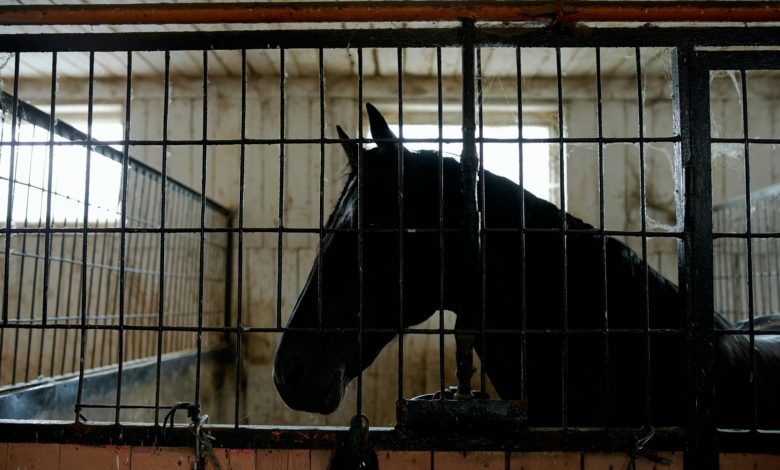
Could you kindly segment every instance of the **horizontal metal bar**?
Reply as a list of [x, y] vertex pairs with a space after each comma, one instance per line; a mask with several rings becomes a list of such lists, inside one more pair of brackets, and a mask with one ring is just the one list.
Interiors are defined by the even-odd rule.
[[[100, 146], [118, 145], [145, 146], [218, 146], [304, 144], [340, 144], [351, 142], [366, 144], [382, 142], [388, 139], [362, 139], [308, 138], [270, 138], [266, 139], [256, 138], [244, 138], [242, 139], [222, 139], [158, 140], [100, 141]], [[475, 143], [506, 143], [510, 144], [525, 143], [539, 143], [558, 144], [562, 143], [581, 144], [627, 144], [650, 143], [676, 143], [680, 141], [680, 136], [670, 136], [666, 137], [622, 137], [608, 138], [588, 137], [512, 138], [499, 138], [475, 137]], [[56, 146], [77, 146], [94, 145], [96, 141], [77, 140], [48, 142], [36, 141], [0, 142], [0, 146], [33, 147], [40, 146], [45, 147]], [[463, 138], [434, 138], [401, 138], [400, 143], [461, 143]], [[780, 143], [780, 138], [773, 142]]]
[[756, 232], [747, 233], [743, 232], [741, 233], [713, 233], [713, 239], [776, 239], [780, 238], [780, 233], [774, 232], [768, 232], [764, 233]]
[[[248, 31], [112, 33], [18, 34], [0, 34], [0, 52], [102, 51], [249, 50], [318, 48], [329, 49], [343, 48], [394, 47], [411, 48], [460, 47], [460, 28], [443, 27], [412, 29], [312, 29], [303, 34], [298, 30]], [[575, 34], [563, 34], [556, 28], [522, 27], [478, 27], [475, 33], [475, 47], [546, 47], [675, 47], [686, 45], [693, 47], [718, 46], [778, 46], [780, 42], [776, 27], [725, 27], [704, 29], [691, 27], [643, 28], [592, 28], [587, 35]]]
[[[563, 231], [556, 229], [527, 227], [522, 229], [518, 227], [505, 228], [488, 226], [484, 229], [488, 233], [517, 233], [521, 230], [525, 233], [545, 233], [558, 235], [562, 233], [571, 236], [610, 236], [664, 238], [682, 238], [683, 232], [649, 231], [628, 231], [592, 229], [567, 229]], [[395, 234], [399, 233], [399, 229], [380, 228], [365, 228], [361, 229], [347, 228], [284, 227], [246, 227], [240, 228], [206, 227], [202, 228], [205, 233], [262, 233], [303, 234], [356, 233], [376, 233]], [[158, 234], [162, 232], [168, 234], [178, 234], [199, 233], [201, 229], [190, 227], [181, 228], [127, 227], [123, 229], [119, 227], [91, 227], [85, 230], [87, 234], [113, 234], [117, 233], [134, 234]], [[53, 227], [48, 231], [53, 234], [77, 234], [81, 235], [85, 232], [84, 228], [70, 227]], [[40, 228], [30, 227], [9, 228], [2, 231], [13, 234], [37, 234], [41, 232]], [[409, 234], [438, 233], [439, 228], [405, 228], [400, 231]], [[774, 238], [779, 234], [758, 234], [754, 233], [749, 236], [755, 238]], [[454, 228], [443, 228], [444, 233], [458, 233], [460, 229]], [[746, 236], [738, 234], [721, 234], [725, 237]], [[206, 242], [211, 245], [220, 247], [225, 246], [217, 242]]]
[[[686, 331], [682, 329], [596, 329], [529, 329], [525, 330], [517, 329], [512, 330], [488, 328], [482, 329], [456, 329], [396, 328], [356, 328], [250, 327], [244, 326], [240, 328], [223, 326], [206, 326], [199, 329], [194, 326], [183, 326], [163, 325], [162, 331], [171, 332], [196, 332], [201, 331], [227, 334], [232, 333], [281, 333], [289, 331], [327, 334], [353, 334], [359, 331], [365, 333], [378, 333], [382, 334], [395, 333], [414, 335], [432, 335], [461, 333], [468, 334], [475, 334], [484, 332], [493, 335], [515, 335], [568, 336], [643, 334], [648, 333], [656, 335], [682, 334]], [[109, 325], [100, 323], [89, 323], [100, 319], [88, 318], [88, 322], [85, 326], [80, 323], [45, 325], [37, 322], [31, 323], [22, 323], [25, 319], [18, 320], [0, 325], [0, 328], [13, 329], [59, 329], [63, 330], [83, 328], [93, 330], [118, 330], [120, 327], [125, 330], [157, 332], [160, 328], [156, 325]], [[769, 330], [755, 331], [755, 335], [768, 334], [775, 334]], [[204, 316], [221, 314], [221, 311], [207, 311]], [[734, 330], [722, 330], [726, 333]]]
[[543, 2], [521, 1], [494, 2], [488, 1], [430, 1], [422, 2], [388, 1], [378, 2], [358, 1], [344, 2], [326, 1], [322, 2], [192, 4], [76, 5], [32, 5], [0, 7], [0, 25], [15, 25], [190, 24], [249, 23], [294, 23], [458, 21], [469, 19], [475, 21], [506, 21], [567, 22], [576, 21], [599, 22], [757, 22], [780, 21], [780, 6], [772, 2], [670, 2], [653, 1], [618, 3], [614, 2]]
[[[393, 428], [372, 428], [369, 437], [372, 447], [381, 450], [469, 450], [531, 451], [554, 449], [558, 451], [629, 451], [636, 444], [636, 435], [642, 432], [637, 429], [583, 429], [571, 428], [565, 431], [556, 428], [532, 429], [500, 438], [457, 437], [447, 436], [422, 438], [410, 440]], [[148, 445], [152, 443], [165, 446], [190, 446], [194, 438], [189, 426], [178, 426], [166, 432], [165, 441], [159, 439], [159, 428], [143, 425], [90, 424], [55, 421], [22, 422], [0, 419], [0, 433], [6, 437], [5, 442], [72, 443], [83, 445]], [[243, 426], [236, 428], [232, 425], [206, 425], [207, 430], [214, 439], [214, 446], [231, 448], [274, 449], [330, 449], [341, 445], [347, 437], [348, 427], [297, 427]], [[677, 450], [683, 448], [687, 435], [686, 431], [678, 428], [658, 428], [655, 432], [651, 445], [654, 450]]]

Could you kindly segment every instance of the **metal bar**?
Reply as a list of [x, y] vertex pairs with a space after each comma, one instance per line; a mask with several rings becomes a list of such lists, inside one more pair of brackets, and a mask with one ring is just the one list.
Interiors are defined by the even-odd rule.
[[[476, 148], [475, 97], [475, 62], [474, 21], [464, 20], [462, 27], [462, 116], [463, 148], [461, 158], [461, 164], [463, 191], [463, 233], [465, 237], [465, 250], [463, 254], [465, 270], [461, 280], [462, 284], [460, 291], [465, 294], [462, 304], [463, 311], [457, 313], [456, 330], [472, 329], [481, 304], [480, 296], [481, 292], [480, 260], [481, 247], [480, 238], [480, 217], [477, 193], [477, 181], [479, 165]], [[458, 386], [458, 396], [471, 397], [471, 378], [473, 374], [473, 357], [472, 353], [475, 337], [468, 334], [456, 334], [456, 347]]]
[[[466, 451], [489, 450], [512, 451], [580, 451], [584, 450], [624, 452], [636, 443], [636, 429], [584, 430], [537, 429], [493, 439], [459, 438], [445, 436], [415, 440], [404, 436], [392, 429], [384, 428], [372, 429], [369, 438], [371, 445], [384, 450], [415, 450], [430, 451], [433, 442], [437, 451]], [[0, 429], [6, 442], [30, 442], [90, 445], [147, 445], [155, 439], [155, 429], [146, 425], [126, 424], [119, 427], [109, 424], [76, 425], [59, 422], [15, 422], [1, 420]], [[332, 449], [344, 443], [348, 432], [345, 427], [305, 427], [243, 426], [237, 431], [230, 425], [209, 425], [208, 430], [221, 447], [234, 448], [279, 449]], [[686, 442], [686, 431], [677, 428], [665, 429], [656, 429], [653, 439], [653, 450], [679, 450]], [[776, 449], [780, 443], [777, 434], [769, 433], [757, 436], [734, 436], [734, 442], [742, 442], [747, 449]], [[192, 434], [188, 426], [177, 426], [166, 433], [166, 445], [183, 447], [191, 445]], [[719, 441], [719, 445], [726, 447], [728, 441]]]
[[568, 366], [569, 344], [568, 313], [568, 265], [567, 242], [566, 193], [565, 167], [566, 163], [565, 146], [562, 139], [565, 133], [563, 110], [563, 73], [561, 59], [561, 48], [555, 48], [556, 64], [557, 102], [557, 111], [558, 117], [557, 121], [558, 140], [558, 152], [559, 166], [558, 170], [559, 186], [560, 224], [559, 228], [561, 248], [561, 266], [562, 270], [561, 283], [562, 316], [564, 335], [562, 340], [561, 357], [561, 421], [564, 429], [568, 428], [569, 401]]
[[521, 346], [521, 356], [520, 360], [521, 374], [521, 381], [520, 400], [527, 401], [528, 385], [527, 331], [527, 288], [526, 277], [527, 273], [526, 258], [526, 217], [524, 175], [524, 132], [523, 128], [524, 122], [523, 92], [522, 81], [522, 50], [519, 46], [515, 48], [517, 102], [518, 124], [518, 178], [520, 190], [519, 195], [518, 213], [519, 223], [518, 231], [519, 237], [518, 249], [520, 254], [520, 292], [521, 302], [520, 306], [521, 324], [520, 338]]
[[486, 369], [487, 365], [486, 350], [486, 337], [485, 332], [487, 321], [487, 306], [486, 301], [487, 281], [486, 277], [487, 269], [486, 253], [487, 249], [486, 226], [486, 198], [484, 158], [484, 134], [482, 58], [482, 49], [478, 47], [476, 51], [476, 86], [477, 94], [476, 101], [478, 117], [479, 150], [478, 155], [479, 162], [477, 192], [478, 192], [479, 230], [480, 239], [479, 266], [480, 279], [479, 281], [480, 297], [479, 313], [480, 321], [479, 325], [481, 346], [479, 352], [481, 361], [480, 368], [480, 391], [485, 397], [487, 380]]
[[357, 386], [358, 392], [356, 402], [356, 416], [363, 415], [363, 355], [365, 298], [364, 247], [364, 216], [363, 212], [364, 180], [362, 160], [363, 146], [363, 116], [362, 112], [363, 104], [363, 49], [357, 48], [358, 59], [357, 68], [358, 81], [357, 86], [357, 119], [358, 123], [357, 168], [352, 168], [356, 173], [356, 181], [358, 193], [357, 224], [357, 254], [358, 276], [358, 321], [357, 344], [358, 367]]
[[[358, 221], [357, 239], [358, 243], [357, 251], [358, 261], [358, 369], [357, 385], [358, 390], [363, 390], [363, 316], [366, 310], [365, 265], [365, 251], [363, 232], [365, 228], [365, 223], [363, 211], [365, 202], [364, 198], [365, 192], [365, 185], [363, 159], [363, 49], [359, 47], [357, 51], [358, 61], [358, 72], [357, 120], [358, 124], [357, 167], [352, 169], [355, 173], [358, 193], [358, 211], [357, 215]], [[363, 412], [363, 395], [361, 391], [356, 404], [356, 413], [359, 417]]]
[[[196, 339], [196, 360], [194, 394], [194, 403], [200, 405], [200, 392], [201, 370], [204, 305], [204, 281], [205, 259], [205, 241], [206, 235], [204, 230], [205, 224], [206, 203], [207, 169], [208, 146], [205, 142], [208, 132], [208, 50], [204, 50], [202, 54], [203, 74], [203, 100], [202, 123], [202, 136], [204, 140], [201, 156], [201, 185], [200, 192], [201, 196], [200, 213], [199, 264], [197, 323], [198, 329]], [[203, 464], [201, 459], [199, 465]]]
[[160, 217], [159, 232], [160, 236], [159, 265], [158, 305], [157, 342], [157, 356], [155, 386], [155, 399], [154, 422], [156, 428], [159, 424], [159, 414], [162, 360], [162, 349], [164, 326], [164, 315], [165, 307], [164, 303], [165, 293], [165, 249], [167, 193], [168, 159], [166, 142], [168, 135], [170, 79], [170, 52], [166, 51], [164, 58], [164, 86], [162, 139], [163, 143], [161, 153], [160, 208]]
[[602, 284], [603, 320], [602, 326], [603, 334], [603, 355], [604, 375], [603, 380], [604, 394], [602, 402], [604, 425], [609, 425], [611, 402], [610, 371], [609, 325], [607, 251], [607, 237], [605, 233], [606, 226], [605, 217], [605, 199], [604, 195], [605, 189], [605, 145], [603, 141], [604, 134], [603, 129], [603, 92], [601, 58], [601, 48], [596, 48], [596, 61], [597, 123], [597, 129], [599, 141], [598, 148], [599, 194], [599, 223], [601, 246], [601, 280]]
[[443, 103], [442, 62], [442, 48], [437, 46], [436, 51], [437, 91], [437, 121], [438, 141], [437, 176], [438, 220], [439, 260], [440, 267], [439, 274], [439, 307], [438, 311], [439, 329], [439, 384], [441, 400], [445, 398], [445, 350], [444, 327], [445, 263], [445, 247], [444, 226], [445, 222], [444, 211], [444, 192], [443, 133]]
[[404, 303], [405, 299], [404, 292], [404, 269], [405, 265], [404, 254], [404, 188], [404, 130], [403, 95], [404, 89], [403, 70], [403, 48], [396, 48], [396, 55], [398, 98], [398, 126], [399, 130], [397, 150], [397, 186], [398, 226], [398, 260], [399, 276], [398, 280], [399, 308], [398, 314], [399, 318], [398, 331], [398, 400], [403, 399], [404, 381]]
[[649, 424], [652, 420], [651, 342], [649, 333], [650, 323], [650, 302], [649, 267], [647, 248], [647, 192], [645, 147], [641, 141], [644, 136], [644, 107], [642, 74], [641, 49], [637, 46], [634, 51], [635, 55], [636, 84], [638, 115], [638, 134], [640, 138], [639, 151], [639, 180], [641, 242], [642, 278], [642, 294], [644, 331], [643, 352], [645, 407], [645, 421]]
[[[83, 392], [85, 368], [85, 357], [87, 349], [87, 303], [87, 298], [88, 294], [86, 281], [89, 226], [89, 195], [91, 172], [91, 153], [88, 146], [86, 160], [83, 223], [82, 244], [82, 263], [80, 280], [81, 334], [80, 339], [78, 391], [76, 400], [74, 421], [78, 423], [81, 416], [81, 406], [83, 399]], [[89, 67], [90, 82], [94, 77], [94, 52], [90, 53]], [[54, 113], [55, 89], [55, 84], [56, 80], [52, 80], [52, 85], [53, 89], [52, 94], [52, 110], [51, 115], [53, 120]], [[47, 225], [50, 224], [50, 214], [47, 210]], [[56, 78], [56, 72], [51, 75]], [[52, 124], [49, 129], [53, 129], [53, 121]], [[50, 135], [55, 135], [50, 130]], [[51, 188], [51, 182], [48, 187]]]
[[116, 409], [114, 422], [118, 425], [120, 420], [120, 406], [122, 402], [122, 376], [125, 359], [125, 347], [124, 342], [126, 279], [126, 250], [127, 246], [126, 233], [126, 223], [129, 168], [129, 144], [131, 117], [132, 79], [132, 52], [127, 52], [126, 84], [125, 99], [125, 111], [123, 133], [125, 142], [123, 147], [120, 220], [120, 253], [119, 276], [119, 294], [118, 345], [118, 364], [116, 396], [115, 403]]
[[717, 455], [714, 450], [714, 429], [711, 415], [713, 403], [712, 359], [713, 355], [712, 331], [714, 324], [713, 307], [712, 244], [712, 190], [709, 134], [710, 130], [709, 101], [709, 73], [695, 58], [692, 48], [680, 48], [675, 50], [672, 65], [674, 108], [676, 112], [672, 129], [681, 135], [682, 141], [678, 149], [684, 172], [684, 222], [686, 235], [683, 242], [683, 256], [679, 257], [681, 289], [685, 304], [685, 318], [687, 358], [687, 371], [691, 438], [685, 454], [685, 464], [686, 468], [709, 469], [718, 469]]
[[[243, 262], [244, 236], [243, 232], [245, 208], [245, 167], [246, 149], [243, 142], [240, 147], [239, 176], [238, 227], [238, 237], [236, 303], [236, 320], [235, 373], [234, 421], [235, 429], [239, 429], [240, 411], [241, 371], [242, 355], [243, 301]], [[242, 48], [241, 55], [241, 136], [242, 142], [246, 137], [247, 87], [247, 50]], [[226, 289], [226, 295], [230, 296], [233, 293]], [[228, 251], [227, 256], [232, 258], [232, 252]], [[224, 326], [228, 326], [231, 322], [226, 322]], [[229, 236], [232, 241], [232, 235]]]
[[780, 21], [780, 7], [773, 3], [753, 1], [739, 2], [677, 2], [647, 1], [618, 4], [603, 1], [583, 3], [572, 1], [542, 2], [520, 1], [497, 2], [481, 1], [468, 2], [462, 1], [420, 2], [386, 1], [377, 3], [364, 1], [350, 2], [316, 2], [217, 4], [60, 5], [26, 5], [0, 7], [0, 25], [40, 25], [173, 24], [266, 23], [380, 22], [460, 21], [465, 19], [474, 21], [641, 22], [757, 22]]
[[[10, 230], [12, 226], [16, 167], [15, 169], [16, 149], [16, 141], [17, 113], [19, 102], [18, 98], [20, 55], [19, 53], [14, 53], [14, 79], [12, 101], [12, 109], [10, 139], [11, 144], [9, 154], [9, 177], [7, 199], [7, 209], [5, 231], [5, 254], [10, 253], [11, 239], [11, 235]], [[2, 323], [8, 322], [10, 257], [4, 255], [4, 269], [3, 273], [4, 281], [3, 288]], [[2, 339], [0, 339], [0, 346], [2, 346]]]
[[278, 204], [278, 226], [274, 229], [278, 233], [277, 240], [277, 273], [276, 306], [276, 328], [282, 328], [282, 298], [283, 264], [284, 233], [288, 231], [285, 227], [284, 211], [285, 189], [285, 136], [286, 114], [285, 109], [286, 103], [285, 88], [285, 84], [287, 76], [285, 60], [285, 48], [279, 50], [280, 67], [279, 78], [280, 99], [279, 108], [279, 191], [277, 200]]
[[[751, 392], [750, 397], [752, 414], [751, 418], [753, 431], [758, 428], [757, 367], [755, 349], [755, 330], [754, 281], [753, 277], [754, 269], [753, 240], [747, 239], [746, 244], [747, 254], [746, 259], [747, 267], [747, 300], [749, 353], [750, 373], [749, 377]], [[749, 135], [748, 118], [748, 102], [747, 79], [745, 69], [740, 69], [741, 88], [740, 92], [741, 102], [743, 136], [745, 140], [743, 145], [744, 155], [745, 208], [746, 222], [746, 234], [753, 234], [752, 208], [751, 199], [750, 145], [747, 140]]]
[[324, 113], [324, 75], [323, 48], [318, 48], [318, 88], [319, 130], [319, 147], [320, 151], [319, 160], [319, 174], [318, 183], [319, 187], [318, 212], [318, 219], [317, 223], [318, 231], [317, 256], [316, 260], [317, 264], [317, 325], [321, 327], [323, 320], [323, 297], [325, 272], [323, 250], [324, 224]]

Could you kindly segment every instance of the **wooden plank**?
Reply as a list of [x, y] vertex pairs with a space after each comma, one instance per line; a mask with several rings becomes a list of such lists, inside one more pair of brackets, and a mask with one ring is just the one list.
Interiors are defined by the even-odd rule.
[[740, 470], [744, 469], [761, 470], [780, 469], [780, 455], [756, 454], [725, 453], [720, 455], [720, 470]]
[[142, 468], [146, 470], [164, 470], [174, 468], [190, 468], [194, 460], [193, 449], [187, 448], [147, 447], [136, 446], [131, 448], [131, 468]]
[[430, 470], [432, 457], [432, 452], [428, 451], [378, 451], [377, 456], [380, 470]]
[[581, 456], [579, 452], [525, 452], [521, 453], [511, 453], [510, 458], [510, 464], [509, 468], [512, 470], [543, 470], [547, 469], [566, 470], [580, 470]]
[[310, 452], [310, 470], [328, 470], [330, 467], [330, 463], [332, 459], [334, 451], [331, 450], [313, 449]]
[[130, 447], [124, 446], [94, 446], [72, 445], [62, 445], [60, 449], [60, 455], [59, 468], [63, 470], [70, 469], [87, 469], [87, 468], [119, 470], [124, 469], [130, 470]]
[[309, 450], [303, 450], [299, 449], [287, 450], [270, 449], [268, 450], [258, 450], [257, 455], [257, 470], [287, 470], [310, 469], [311, 463], [311, 454]]
[[60, 445], [56, 444], [24, 444], [12, 444], [8, 445], [6, 465], [4, 468], [17, 469], [59, 469]]
[[[584, 470], [614, 470], [627, 468], [630, 461], [630, 456], [626, 453], [585, 453], [583, 457], [584, 466]], [[658, 464], [646, 459], [640, 459], [636, 460], [636, 470], [683, 470], [683, 456], [682, 452], [659, 452], [660, 455], [673, 461], [670, 465]]]
[[482, 469], [499, 470], [504, 470], [507, 456], [505, 452], [434, 452], [433, 458], [434, 462], [433, 468], [440, 470]]

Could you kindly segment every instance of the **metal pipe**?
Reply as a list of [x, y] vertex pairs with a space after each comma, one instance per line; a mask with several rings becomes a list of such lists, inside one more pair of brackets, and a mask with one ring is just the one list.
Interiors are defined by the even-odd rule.
[[547, 2], [515, 1], [502, 2], [457, 0], [409, 2], [395, 0], [379, 2], [357, 1], [336, 2], [332, 1], [316, 2], [213, 4], [139, 4], [129, 5], [109, 4], [87, 5], [17, 5], [0, 7], [0, 25], [67, 25], [139, 24], [281, 23], [373, 22], [404, 21], [421, 22], [470, 20], [477, 21], [636, 22], [765, 22], [780, 21], [780, 4], [773, 2], [747, 1], [743, 2], [680, 2], [650, 1], [625, 3], [601, 1], [584, 3], [572, 1]]

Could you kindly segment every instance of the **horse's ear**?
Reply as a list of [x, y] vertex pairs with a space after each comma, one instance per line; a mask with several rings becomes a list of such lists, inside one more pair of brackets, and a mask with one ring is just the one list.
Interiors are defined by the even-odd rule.
[[342, 139], [341, 144], [347, 156], [349, 163], [351, 172], [357, 171], [358, 151], [358, 143], [353, 143], [347, 142], [350, 138], [343, 130], [340, 126], [337, 125], [336, 129], [340, 139]]
[[[396, 139], [396, 137], [390, 129], [385, 119], [375, 107], [369, 103], [366, 103], [371, 132], [374, 139]], [[385, 141], [383, 142], [377, 142], [378, 147], [388, 147], [395, 150], [395, 144], [390, 141]]]

